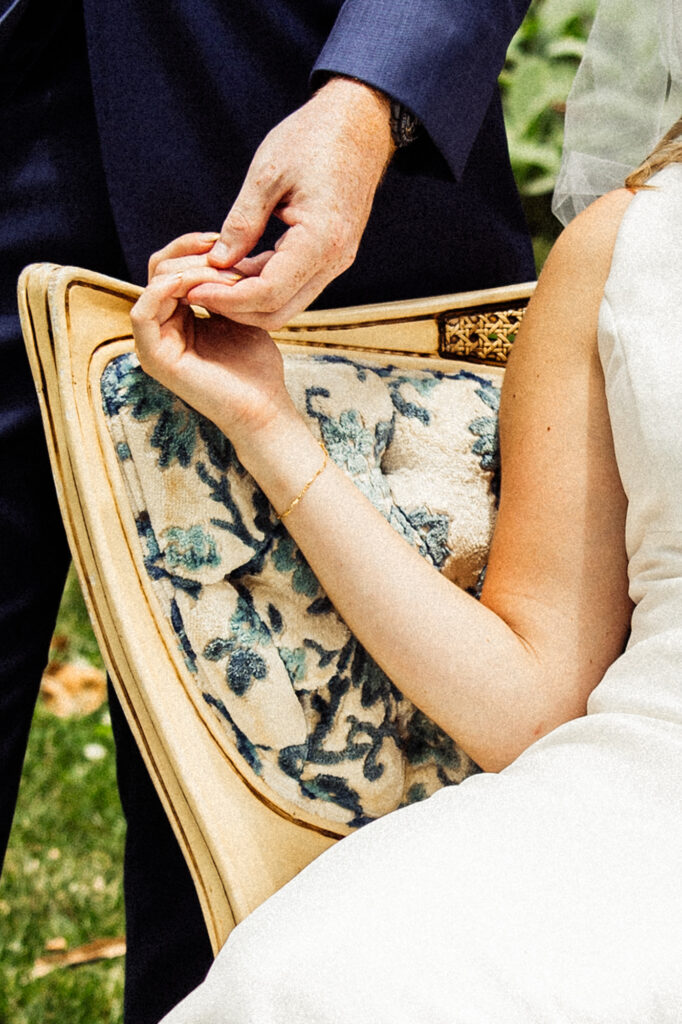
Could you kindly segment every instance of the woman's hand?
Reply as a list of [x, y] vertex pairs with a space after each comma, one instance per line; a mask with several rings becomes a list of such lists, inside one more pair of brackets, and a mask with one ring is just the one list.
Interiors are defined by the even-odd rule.
[[150, 282], [131, 312], [131, 317], [138, 355], [143, 369], [220, 427], [230, 438], [238, 451], [252, 443], [259, 431], [279, 416], [298, 417], [285, 388], [281, 355], [268, 334], [258, 328], [238, 325], [220, 316], [195, 315], [187, 300], [188, 293], [200, 283], [217, 282], [227, 284], [241, 279], [239, 272], [218, 270], [207, 265], [205, 253], [210, 247], [210, 236], [186, 235], [172, 243], [150, 260]]

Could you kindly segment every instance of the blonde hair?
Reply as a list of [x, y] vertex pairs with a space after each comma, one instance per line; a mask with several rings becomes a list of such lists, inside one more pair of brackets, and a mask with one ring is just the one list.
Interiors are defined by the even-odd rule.
[[646, 187], [646, 183], [650, 177], [669, 163], [682, 162], [682, 117], [680, 117], [641, 165], [637, 168], [626, 178], [625, 183], [626, 188], [635, 189]]

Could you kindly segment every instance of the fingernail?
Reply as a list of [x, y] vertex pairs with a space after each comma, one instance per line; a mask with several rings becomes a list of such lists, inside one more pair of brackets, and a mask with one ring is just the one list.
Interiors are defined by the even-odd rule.
[[224, 242], [217, 240], [211, 251], [211, 255], [217, 260], [221, 261], [228, 262], [230, 258], [230, 253]]
[[199, 241], [206, 244], [210, 243], [214, 243], [220, 238], [220, 234], [217, 232], [206, 232], [199, 235]]

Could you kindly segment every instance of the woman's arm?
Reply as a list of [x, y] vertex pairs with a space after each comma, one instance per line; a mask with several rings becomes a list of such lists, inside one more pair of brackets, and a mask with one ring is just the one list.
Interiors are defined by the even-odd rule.
[[[505, 380], [501, 413], [503, 476], [501, 503], [482, 600], [478, 602], [438, 573], [397, 534], [337, 467], [329, 463], [286, 519], [286, 525], [347, 625], [398, 687], [461, 744], [482, 767], [497, 771], [550, 729], [585, 712], [586, 698], [623, 647], [629, 620], [624, 533], [625, 501], [616, 467], [596, 341], [597, 315], [618, 226], [629, 195], [615, 192], [593, 207], [565, 232], [551, 256], [524, 321]], [[277, 510], [285, 510], [323, 463], [321, 450], [284, 390], [280, 357], [267, 335], [217, 320], [199, 322], [174, 297], [187, 294], [199, 270], [155, 277], [132, 314], [142, 366], [210, 418], [230, 437], [243, 464], [260, 484]], [[165, 252], [165, 267], [178, 250]]]

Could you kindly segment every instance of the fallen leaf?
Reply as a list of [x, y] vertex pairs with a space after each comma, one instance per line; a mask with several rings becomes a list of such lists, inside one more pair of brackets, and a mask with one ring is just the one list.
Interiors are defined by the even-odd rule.
[[82, 965], [104, 959], [114, 959], [125, 955], [126, 949], [125, 937], [120, 936], [113, 938], [100, 938], [75, 948], [68, 950], [49, 953], [35, 961], [31, 974], [31, 979], [35, 980], [43, 977], [57, 969]]
[[47, 709], [58, 717], [63, 718], [88, 715], [98, 709], [106, 699], [106, 678], [103, 672], [86, 663], [60, 663], [52, 661], [47, 667], [43, 675], [41, 686], [41, 698]]

